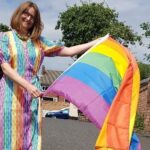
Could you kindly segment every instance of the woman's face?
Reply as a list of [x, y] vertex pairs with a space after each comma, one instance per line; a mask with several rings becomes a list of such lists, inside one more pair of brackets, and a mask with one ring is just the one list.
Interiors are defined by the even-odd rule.
[[27, 31], [28, 31], [33, 27], [35, 19], [35, 14], [36, 16], [35, 11], [33, 7], [30, 7], [30, 8], [24, 11], [21, 16], [20, 21], [22, 30]]

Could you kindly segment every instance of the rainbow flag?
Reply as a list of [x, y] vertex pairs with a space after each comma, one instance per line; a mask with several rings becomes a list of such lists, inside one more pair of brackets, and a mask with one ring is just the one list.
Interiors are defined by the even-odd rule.
[[74, 104], [100, 129], [100, 131], [95, 147], [96, 150], [140, 150], [141, 148], [140, 143], [137, 137], [133, 132], [133, 130], [136, 113], [139, 95], [139, 89], [140, 81], [139, 70], [135, 60], [129, 51], [129, 50], [107, 35], [103, 38], [95, 45], [91, 48], [82, 56], [68, 69], [49, 87], [45, 94], [50, 93], [54, 93], [58, 95], [64, 96], [67, 100]]

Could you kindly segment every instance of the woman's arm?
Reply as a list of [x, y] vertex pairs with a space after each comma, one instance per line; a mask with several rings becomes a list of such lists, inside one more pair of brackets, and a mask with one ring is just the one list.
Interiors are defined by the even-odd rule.
[[65, 47], [59, 52], [59, 56], [72, 56], [83, 53], [94, 45], [100, 40], [98, 39], [95, 40], [84, 44], [82, 44], [70, 47]]
[[15, 71], [13, 70], [11, 66], [7, 63], [2, 63], [1, 66], [3, 73], [7, 76], [12, 80], [18, 84], [22, 87], [26, 89], [32, 96], [33, 97], [38, 97], [42, 94], [41, 93], [37, 88], [22, 77]]

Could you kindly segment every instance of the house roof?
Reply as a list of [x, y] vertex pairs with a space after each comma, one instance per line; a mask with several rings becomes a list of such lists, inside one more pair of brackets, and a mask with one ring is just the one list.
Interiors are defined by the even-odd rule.
[[47, 70], [45, 70], [45, 71], [40, 77], [40, 82], [43, 87], [43, 85], [47, 86], [51, 85], [63, 72], [63, 71]]

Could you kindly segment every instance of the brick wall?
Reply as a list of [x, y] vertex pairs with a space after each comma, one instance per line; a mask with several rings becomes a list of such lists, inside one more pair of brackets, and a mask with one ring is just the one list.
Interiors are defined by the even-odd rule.
[[146, 79], [141, 81], [140, 96], [139, 100], [138, 111], [144, 118], [144, 120], [145, 130], [150, 131], [150, 78], [148, 78]]

